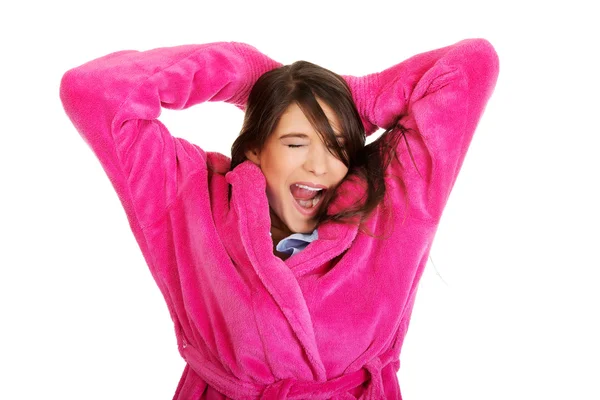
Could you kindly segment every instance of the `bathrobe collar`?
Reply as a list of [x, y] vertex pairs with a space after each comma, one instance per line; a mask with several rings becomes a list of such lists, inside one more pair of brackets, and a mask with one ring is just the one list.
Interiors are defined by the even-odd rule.
[[[232, 187], [232, 194], [230, 208], [235, 208], [242, 238], [242, 243], [248, 253], [257, 256], [256, 260], [262, 263], [285, 265], [298, 276], [305, 274], [311, 267], [316, 267], [334, 258], [350, 247], [358, 231], [358, 224], [346, 224], [330, 221], [321, 224], [318, 228], [318, 239], [313, 241], [300, 253], [283, 261], [273, 254], [273, 243], [270, 233], [270, 220], [268, 200], [266, 193], [266, 180], [260, 168], [250, 160], [246, 160], [226, 174], [226, 180]], [[329, 204], [328, 213], [337, 212], [352, 203], [356, 196], [350, 194], [358, 192], [353, 181], [346, 180], [338, 189], [349, 196], [343, 196], [336, 202]]]
[[[313, 241], [300, 253], [283, 260], [273, 254], [273, 243], [270, 233], [270, 220], [268, 200], [266, 193], [266, 180], [260, 168], [250, 160], [246, 160], [227, 173], [226, 180], [232, 187], [232, 191], [229, 212], [231, 219], [233, 213], [240, 235], [241, 243], [250, 262], [257, 275], [280, 308], [305, 349], [317, 380], [326, 380], [326, 372], [316, 342], [313, 326], [307, 304], [297, 278], [326, 263], [348, 249], [357, 234], [358, 224], [346, 224], [330, 221], [320, 224], [318, 239]], [[343, 196], [340, 201], [330, 204], [328, 211], [335, 212], [352, 201], [351, 197]], [[349, 194], [358, 192], [351, 181], [344, 181], [339, 189]]]

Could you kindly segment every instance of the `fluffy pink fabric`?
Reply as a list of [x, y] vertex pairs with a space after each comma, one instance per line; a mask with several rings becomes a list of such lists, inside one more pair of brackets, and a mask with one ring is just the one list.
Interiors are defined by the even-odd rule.
[[[172, 317], [180, 353], [187, 362], [174, 399], [402, 399], [397, 376], [401, 347], [408, 327], [417, 288], [442, 213], [479, 120], [494, 89], [499, 70], [498, 56], [486, 39], [467, 39], [446, 47], [419, 54], [384, 71], [361, 77], [346, 76], [369, 135], [401, 115], [400, 123], [423, 134], [423, 140], [414, 135], [407, 135], [419, 172], [414, 167], [403, 140], [397, 150], [405, 168], [393, 161], [388, 172], [401, 176], [406, 184], [406, 194], [393, 177], [386, 178], [387, 198], [368, 220], [367, 227], [376, 234], [388, 237], [379, 241], [359, 231], [356, 226], [328, 222], [319, 227], [319, 237], [300, 253], [283, 261], [274, 255], [264, 174], [248, 160], [223, 176], [212, 172], [207, 166], [226, 173], [230, 159], [173, 136], [158, 119], [162, 108], [182, 109], [207, 101], [226, 101], [243, 109], [252, 85], [261, 74], [281, 65], [245, 43], [224, 42], [112, 53], [65, 72], [59, 92], [66, 113], [99, 160], [118, 194], [133, 232], [153, 276], [166, 301]], [[331, 205], [331, 212], [350, 204], [360, 189], [354, 181], [345, 181], [340, 188], [348, 196]], [[228, 186], [232, 186], [231, 202], [227, 201]]]

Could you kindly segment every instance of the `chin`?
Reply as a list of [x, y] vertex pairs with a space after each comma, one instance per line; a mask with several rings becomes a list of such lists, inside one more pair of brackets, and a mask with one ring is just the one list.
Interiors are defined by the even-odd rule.
[[292, 232], [297, 233], [305, 233], [307, 234], [312, 233], [316, 226], [316, 222], [307, 222], [303, 223], [299, 222], [298, 224], [293, 227], [290, 227]]
[[286, 219], [281, 218], [280, 213], [275, 213], [277, 217], [286, 228], [292, 233], [305, 233], [309, 234], [314, 230], [317, 224], [314, 218], [307, 219], [301, 217], [296, 209], [293, 208], [283, 211], [284, 218], [287, 210], [289, 215], [293, 216], [293, 219], [286, 218]]

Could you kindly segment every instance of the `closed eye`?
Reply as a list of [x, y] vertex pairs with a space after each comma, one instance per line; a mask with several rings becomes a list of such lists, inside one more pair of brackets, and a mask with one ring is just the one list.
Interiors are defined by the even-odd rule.
[[[306, 146], [307, 145], [300, 145], [292, 144], [288, 144], [287, 147], [292, 148], [298, 148]], [[343, 149], [345, 148], [344, 143], [339, 143], [340, 147]], [[334, 146], [327, 146], [331, 149], [334, 149]]]

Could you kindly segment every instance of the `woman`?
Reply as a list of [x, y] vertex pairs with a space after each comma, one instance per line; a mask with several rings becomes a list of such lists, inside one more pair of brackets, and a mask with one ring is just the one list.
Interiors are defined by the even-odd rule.
[[[402, 399], [397, 376], [401, 346], [407, 330], [417, 287], [443, 210], [479, 120], [496, 83], [500, 65], [492, 44], [483, 39], [469, 39], [418, 55], [380, 72], [360, 77], [338, 75], [304, 61], [285, 67], [246, 44], [225, 42], [113, 53], [68, 71], [62, 78], [60, 96], [67, 114], [100, 161], [121, 200], [135, 238], [166, 301], [175, 326], [179, 350], [187, 364], [175, 393], [174, 399], [223, 398]], [[183, 109], [205, 101], [226, 101], [246, 110], [243, 129], [233, 146], [231, 159], [171, 135], [158, 118], [161, 108]], [[369, 146], [364, 146], [366, 137], [381, 127], [387, 131]]]
[[[394, 148], [387, 143], [385, 135], [373, 145], [365, 146], [365, 131], [348, 86], [342, 77], [330, 71], [305, 61], [299, 61], [291, 65], [279, 67], [263, 74], [254, 85], [248, 99], [243, 128], [232, 148], [232, 160], [229, 171], [248, 159], [258, 166], [266, 179], [266, 193], [269, 206], [274, 254], [284, 260], [302, 250], [309, 243], [318, 238], [317, 226], [329, 220], [348, 220], [350, 216], [360, 215], [364, 220], [382, 199], [385, 192], [383, 175], [386, 168], [382, 155], [391, 155]], [[332, 215], [327, 214], [327, 208], [341, 183], [349, 174], [358, 178], [367, 185], [366, 204]], [[398, 140], [402, 135], [398, 135], [393, 139]]]

